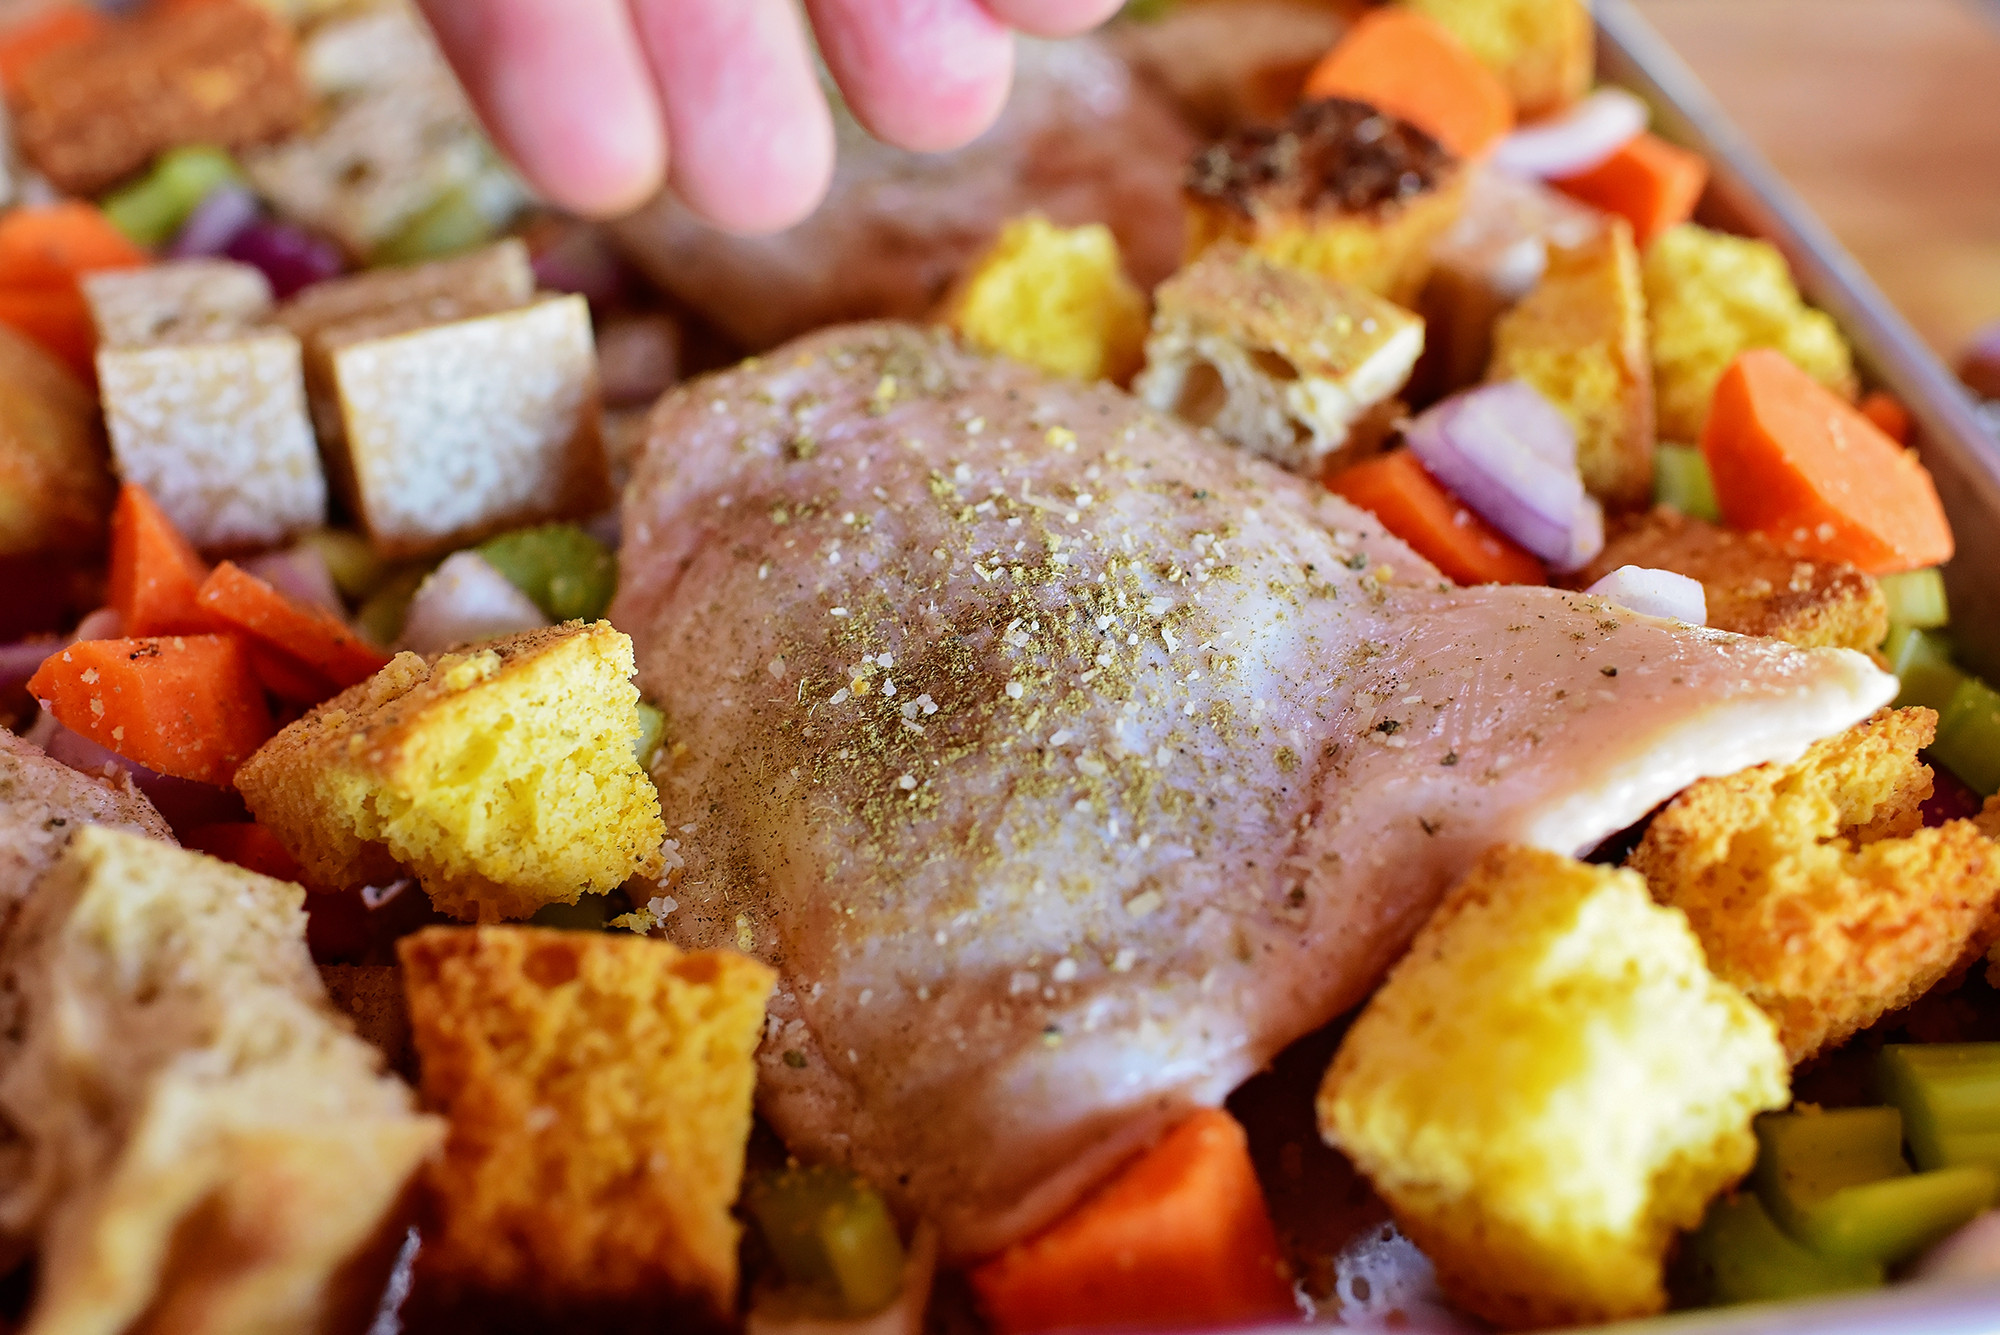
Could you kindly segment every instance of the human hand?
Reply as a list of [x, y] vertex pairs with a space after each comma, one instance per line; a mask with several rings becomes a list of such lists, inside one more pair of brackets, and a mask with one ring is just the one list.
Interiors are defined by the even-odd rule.
[[[419, 0], [487, 126], [533, 186], [554, 203], [585, 215], [611, 215], [633, 208], [667, 182], [690, 207], [723, 228], [751, 232], [779, 230], [804, 218], [824, 195], [833, 167], [833, 128], [794, 0]], [[857, 119], [880, 139], [917, 151], [938, 151], [962, 145], [991, 124], [1004, 102], [1012, 71], [1011, 29], [1044, 36], [1067, 36], [1095, 25], [1117, 10], [1120, 0], [804, 0], [826, 61]]]

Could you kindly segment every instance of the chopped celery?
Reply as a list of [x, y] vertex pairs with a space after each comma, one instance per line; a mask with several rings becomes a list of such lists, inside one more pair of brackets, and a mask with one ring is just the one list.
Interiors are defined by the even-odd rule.
[[389, 568], [375, 553], [366, 539], [350, 531], [334, 529], [321, 529], [303, 535], [298, 541], [315, 549], [324, 561], [339, 592], [349, 600], [364, 600], [374, 591], [388, 573]]
[[1805, 1230], [1794, 1235], [1823, 1255], [1894, 1265], [1913, 1256], [1990, 1208], [2000, 1187], [2000, 1173], [1984, 1165], [1969, 1165], [1901, 1176], [1844, 1188], [1832, 1194], [1809, 1213]]
[[354, 620], [357, 629], [371, 642], [385, 648], [394, 644], [401, 633], [411, 600], [430, 570], [425, 564], [400, 568], [384, 577], [356, 613]]
[[829, 1165], [809, 1168], [792, 1167], [755, 1178], [744, 1192], [744, 1203], [790, 1285], [823, 1298], [840, 1316], [863, 1317], [881, 1311], [900, 1292], [904, 1254], [895, 1226], [880, 1195], [852, 1174]]
[[1929, 630], [1940, 629], [1949, 624], [1948, 601], [1941, 571], [1935, 567], [1905, 573], [1880, 576], [1878, 581], [1887, 599], [1891, 624]]
[[1656, 450], [1655, 503], [1668, 505], [1691, 517], [1717, 523], [1721, 522], [1721, 512], [1706, 460], [1699, 447], [1664, 443]]
[[369, 260], [376, 265], [405, 264], [440, 258], [472, 248], [491, 239], [495, 226], [465, 189], [454, 189], [445, 193], [406, 223], [399, 231], [376, 248]]
[[191, 213], [216, 186], [241, 179], [235, 163], [224, 149], [205, 145], [185, 145], [162, 154], [147, 175], [106, 197], [101, 204], [108, 219], [137, 244], [154, 248], [170, 240]]
[[507, 533], [481, 544], [476, 551], [520, 589], [550, 618], [559, 622], [574, 619], [593, 620], [602, 615], [616, 588], [617, 558], [608, 548], [576, 525], [556, 523]]
[[1977, 678], [1967, 677], [1961, 680], [1941, 714], [1932, 754], [1964, 782], [1984, 797], [2000, 792], [2000, 693]]
[[1885, 1272], [1880, 1263], [1837, 1260], [1822, 1257], [1790, 1238], [1773, 1223], [1756, 1194], [1744, 1192], [1716, 1201], [1699, 1229], [1686, 1239], [1686, 1253], [1693, 1266], [1696, 1287], [1705, 1301], [1716, 1305], [1800, 1298], [1811, 1295], [1880, 1286]]
[[567, 930], [592, 931], [605, 930], [614, 914], [614, 903], [608, 894], [587, 894], [579, 897], [575, 904], [550, 903], [536, 911], [528, 921], [530, 925]]
[[1966, 1044], [1886, 1045], [1878, 1058], [1877, 1073], [1884, 1096], [1901, 1110], [1910, 1153], [1919, 1168], [1927, 1169], [1981, 1163], [2000, 1169], [2000, 1043], [1970, 1043]]
[[642, 701], [638, 706], [640, 729], [634, 740], [635, 757], [642, 768], [649, 768], [654, 754], [660, 746], [665, 731], [665, 718], [661, 709]]
[[1900, 679], [1901, 689], [1896, 702], [1898, 707], [1924, 706], [1942, 714], [1965, 676], [1953, 665], [1948, 641], [1935, 632], [1900, 625], [1892, 627], [1883, 649], [1891, 670]]

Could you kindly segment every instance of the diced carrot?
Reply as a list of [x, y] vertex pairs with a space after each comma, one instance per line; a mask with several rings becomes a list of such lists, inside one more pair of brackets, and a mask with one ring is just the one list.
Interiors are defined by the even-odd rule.
[[1910, 442], [1913, 430], [1913, 421], [1907, 408], [1896, 397], [1884, 391], [1877, 390], [1868, 394], [1859, 405], [1859, 411], [1887, 435], [1899, 444], [1907, 446]]
[[1547, 574], [1538, 560], [1468, 509], [1426, 472], [1409, 450], [1399, 450], [1341, 470], [1325, 479], [1330, 490], [1374, 514], [1389, 531], [1459, 584], [1547, 584]]
[[202, 610], [296, 661], [301, 666], [324, 677], [337, 690], [362, 682], [386, 665], [390, 656], [369, 644], [329, 612], [297, 603], [269, 584], [226, 560], [209, 575], [196, 596]]
[[122, 486], [112, 517], [108, 590], [110, 605], [119, 612], [128, 637], [199, 633], [214, 629], [213, 620], [200, 610], [195, 597], [209, 570], [190, 544], [140, 486], [128, 482]]
[[1710, 166], [1700, 155], [1678, 147], [1650, 133], [1640, 133], [1594, 169], [1553, 183], [1565, 193], [1603, 210], [1627, 219], [1642, 250], [1666, 231], [1690, 219], [1707, 185]]
[[81, 201], [66, 201], [47, 206], [11, 210], [0, 217], [0, 288], [71, 286], [79, 275], [100, 270], [139, 267], [149, 263], [148, 255], [134, 244], [95, 206]]
[[0, 31], [0, 86], [11, 89], [23, 71], [47, 54], [64, 47], [75, 45], [95, 36], [109, 25], [110, 20], [95, 7], [84, 4], [65, 3], [51, 7], [20, 23], [11, 25]]
[[84, 297], [74, 282], [66, 286], [0, 288], [0, 321], [60, 360], [87, 384], [95, 384], [94, 354], [97, 334]]
[[303, 876], [299, 865], [273, 833], [264, 826], [251, 822], [241, 821], [200, 825], [179, 831], [181, 845], [276, 879], [299, 882]]
[[318, 704], [337, 694], [340, 689], [319, 673], [290, 655], [263, 642], [246, 636], [245, 643], [253, 671], [268, 692], [287, 704], [308, 707]]
[[1306, 81], [1305, 96], [1312, 99], [1340, 97], [1364, 102], [1422, 128], [1458, 158], [1481, 159], [1514, 127], [1515, 112], [1506, 87], [1449, 29], [1426, 15], [1407, 9], [1389, 7], [1372, 11], [1320, 60]]
[[275, 730], [261, 689], [238, 638], [227, 635], [81, 641], [51, 656], [28, 682], [31, 695], [45, 703], [58, 722], [122, 756], [159, 773], [220, 786], [228, 786], [238, 768]]
[[1217, 1326], [1271, 1319], [1296, 1310], [1274, 1230], [1250, 1157], [1244, 1130], [1225, 1111], [1206, 1110], [1197, 1112], [1047, 1231], [1016, 1244], [971, 1272], [971, 1281], [989, 1321], [1000, 1335], [1097, 1327]]
[[1954, 540], [1932, 479], [1916, 458], [1848, 403], [1820, 385], [1777, 350], [1765, 348], [1741, 353], [1718, 383], [1702, 443], [1724, 518], [1731, 527], [1760, 533], [1804, 557], [1849, 562], [1874, 575], [1941, 565], [1953, 554]]

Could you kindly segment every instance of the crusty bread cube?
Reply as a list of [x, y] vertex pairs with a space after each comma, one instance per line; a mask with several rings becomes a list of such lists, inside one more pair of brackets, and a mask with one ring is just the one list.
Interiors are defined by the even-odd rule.
[[114, 489], [96, 396], [62, 363], [10, 327], [0, 326], [0, 557], [55, 552], [86, 557], [102, 550]]
[[1701, 437], [1715, 389], [1723, 373], [1742, 351], [1762, 347], [1775, 347], [1828, 389], [1852, 399], [1858, 389], [1851, 350], [1831, 317], [1805, 305], [1781, 253], [1768, 242], [1728, 235], [1687, 223], [1660, 236], [1644, 253], [1643, 272], [1651, 331], [1659, 435], [1664, 441], [1695, 442]]
[[439, 1119], [418, 1114], [409, 1088], [382, 1073], [380, 1058], [329, 1005], [306, 949], [303, 889], [125, 832], [92, 825], [78, 832], [26, 904], [0, 958], [0, 984], [8, 1003], [9, 1060], [0, 1076], [0, 1111], [18, 1134], [26, 1170], [0, 1201], [0, 1218], [16, 1238], [32, 1238], [40, 1254], [29, 1331], [326, 1330], [365, 1318], [388, 1263], [366, 1273], [408, 1181], [444, 1135]]
[[438, 1226], [426, 1236], [419, 1265], [438, 1285], [572, 1318], [681, 1313], [705, 1325], [734, 1313], [739, 1227], [730, 1212], [740, 1186], [751, 1119], [754, 1059], [775, 974], [757, 961], [724, 950], [686, 954], [664, 941], [627, 934], [490, 927], [426, 929], [399, 942], [425, 1101], [448, 1116], [451, 1138], [427, 1177]]
[[1359, 287], [1271, 261], [1233, 242], [1213, 247], [1156, 291], [1157, 312], [1146, 348], [1147, 366], [1134, 391], [1147, 405], [1217, 431], [1223, 438], [1294, 470], [1312, 473], [1354, 457], [1374, 442], [1356, 438], [1356, 426], [1403, 388], [1424, 346], [1424, 323], [1413, 314]]
[[1469, 1311], [1512, 1330], [1649, 1315], [1664, 1306], [1663, 1261], [1676, 1232], [1699, 1223], [1709, 1200], [1748, 1170], [1756, 1156], [1752, 1117], [1788, 1103], [1787, 1069], [1770, 1021], [1734, 988], [1712, 976], [1682, 914], [1653, 904], [1640, 877], [1534, 850], [1504, 847], [1489, 851], [1451, 892], [1347, 1034], [1318, 1096], [1319, 1125], [1330, 1142], [1349, 1155], [1390, 1205], [1400, 1226], [1432, 1259], [1446, 1294]]
[[1235, 240], [1270, 258], [1359, 286], [1404, 306], [1413, 306], [1431, 270], [1431, 248], [1464, 207], [1465, 176], [1457, 160], [1422, 130], [1361, 102], [1335, 98], [1305, 103], [1278, 125], [1242, 128], [1201, 152], [1191, 169], [1186, 189], [1189, 259], [1221, 241]]
[[521, 307], [535, 296], [535, 280], [526, 245], [514, 237], [456, 256], [412, 265], [368, 270], [314, 284], [300, 291], [279, 310], [275, 319], [310, 346], [321, 331], [352, 321], [379, 317], [394, 312], [417, 312], [416, 318], [439, 321]]
[[38, 747], [0, 729], [0, 941], [5, 941], [7, 925], [39, 877], [56, 859], [75, 831], [87, 825], [107, 825], [170, 844], [176, 842], [167, 824], [123, 769], [101, 778], [87, 775], [45, 755]]
[[257, 268], [222, 260], [182, 260], [139, 269], [102, 272], [84, 277], [83, 286], [100, 339], [95, 363], [114, 456], [123, 478], [146, 488], [181, 532], [200, 548], [272, 546], [326, 521], [327, 485], [306, 407], [301, 346], [295, 335], [266, 322], [274, 309], [269, 284]]
[[1125, 383], [1140, 366], [1146, 331], [1146, 297], [1124, 273], [1117, 243], [1109, 228], [1100, 223], [1061, 229], [1037, 214], [1009, 221], [991, 248], [970, 267], [945, 305], [944, 320], [972, 347], [1006, 355], [1060, 375]]
[[1474, 55], [1502, 79], [1522, 119], [1533, 119], [1561, 109], [1588, 91], [1594, 68], [1594, 27], [1587, 0], [1400, 0], [1404, 6], [1425, 13], [1452, 30]]
[[466, 920], [523, 919], [547, 903], [573, 903], [584, 893], [604, 893], [635, 875], [659, 875], [665, 834], [656, 790], [632, 753], [640, 727], [632, 642], [608, 624], [572, 622], [429, 658], [402, 653], [377, 675], [308, 713], [271, 740], [238, 772], [237, 785], [259, 821], [271, 827], [315, 884], [332, 887], [385, 882], [401, 867], [414, 874], [440, 910]]
[[1888, 602], [1876, 579], [1843, 562], [1805, 560], [1787, 554], [1760, 534], [1735, 532], [1661, 507], [1614, 528], [1600, 557], [1565, 581], [1584, 589], [1624, 565], [1669, 570], [1696, 580], [1704, 586], [1708, 626], [1735, 633], [1776, 638], [1803, 648], [1836, 647], [1868, 652], [1880, 645], [1888, 631]]
[[1921, 804], [1931, 796], [1933, 773], [1917, 754], [1935, 737], [1936, 714], [1919, 708], [1883, 711], [1859, 726], [1816, 744], [1795, 764], [1762, 766], [1693, 785], [1656, 816], [1629, 863], [1645, 875], [1659, 901], [1685, 910], [1717, 974], [1738, 986], [1773, 1018], [1791, 1059], [1800, 1062], [1919, 997], [1958, 965], [1984, 952], [2000, 933], [2000, 846], [1971, 819], [1922, 829]]
[[1496, 323], [1489, 381], [1522, 380], [1548, 398], [1575, 427], [1580, 471], [1588, 491], [1612, 510], [1634, 510], [1649, 504], [1653, 489], [1655, 440], [1652, 368], [1638, 252], [1628, 223], [1615, 217], [1598, 236], [1577, 246], [1551, 247], [1543, 277], [1528, 297]]

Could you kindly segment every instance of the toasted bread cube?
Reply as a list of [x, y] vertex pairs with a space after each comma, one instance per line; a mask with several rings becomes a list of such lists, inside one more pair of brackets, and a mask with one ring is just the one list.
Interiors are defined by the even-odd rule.
[[212, 3], [141, 14], [130, 22], [108, 25], [99, 35], [52, 51], [21, 70], [9, 90], [17, 142], [24, 156], [65, 194], [92, 195], [142, 169], [162, 151], [189, 143], [216, 144], [233, 149], [277, 139], [304, 125], [311, 105], [290, 28], [252, 0], [216, 0]]
[[0, 557], [54, 552], [88, 557], [101, 551], [115, 491], [96, 398], [67, 366], [9, 327], [0, 326]]
[[1157, 312], [1146, 348], [1147, 367], [1134, 390], [1151, 407], [1212, 428], [1231, 442], [1295, 470], [1312, 473], [1358, 455], [1372, 442], [1355, 439], [1357, 426], [1402, 389], [1423, 349], [1424, 327], [1420, 318], [1361, 288], [1273, 262], [1232, 242], [1212, 248], [1156, 291]]
[[1761, 535], [1727, 530], [1663, 506], [1613, 531], [1600, 557], [1568, 581], [1583, 589], [1624, 565], [1671, 571], [1699, 581], [1705, 591], [1709, 626], [1734, 633], [1775, 638], [1803, 648], [1836, 647], [1868, 652], [1880, 645], [1888, 632], [1888, 603], [1878, 582], [1860, 569], [1841, 562], [1803, 560], [1787, 554]]
[[1009, 221], [990, 250], [971, 267], [946, 305], [945, 320], [970, 346], [1006, 355], [1060, 375], [1125, 383], [1141, 364], [1147, 317], [1146, 297], [1125, 274], [1115, 237], [1103, 223], [1063, 229], [1036, 214]]
[[38, 747], [0, 729], [0, 941], [4, 941], [8, 924], [40, 875], [54, 862], [76, 830], [88, 825], [112, 826], [171, 845], [176, 841], [167, 824], [123, 769], [104, 777], [89, 776], [45, 755]]
[[1589, 88], [1594, 70], [1594, 26], [1586, 0], [1401, 0], [1405, 7], [1425, 13], [1453, 31], [1474, 55], [1502, 79], [1522, 119], [1533, 119], [1559, 110], [1582, 96]]
[[405, 991], [400, 966], [381, 964], [321, 964], [318, 970], [333, 1005], [350, 1019], [358, 1036], [382, 1053], [388, 1069], [403, 1074], [414, 1074], [415, 1068]]
[[1489, 381], [1521, 379], [1552, 401], [1576, 430], [1579, 468], [1588, 491], [1611, 509], [1639, 509], [1652, 497], [1655, 443], [1652, 370], [1639, 260], [1629, 223], [1615, 218], [1599, 236], [1578, 246], [1550, 248], [1545, 274], [1530, 295], [1497, 322]]
[[439, 321], [517, 308], [530, 303], [535, 295], [535, 280], [526, 245], [514, 237], [457, 256], [413, 265], [368, 270], [314, 284], [300, 291], [277, 312], [276, 321], [311, 346], [322, 332], [350, 322], [404, 312], [419, 313], [410, 317]]
[[268, 280], [254, 267], [220, 260], [184, 260], [145, 268], [93, 274], [82, 281], [101, 340], [95, 363], [114, 455], [122, 477], [144, 487], [191, 542], [208, 549], [269, 546], [326, 523], [327, 485], [307, 411], [301, 345], [291, 333], [266, 323], [273, 310]]
[[775, 975], [759, 962], [724, 950], [686, 954], [664, 941], [626, 934], [494, 926], [426, 929], [399, 942], [426, 1103], [444, 1112], [452, 1126], [446, 1151], [427, 1176], [439, 1227], [425, 1240], [421, 1264], [443, 1287], [468, 1290], [547, 1312], [684, 1313], [703, 1321], [729, 1318], [735, 1309], [739, 1228], [731, 1212], [742, 1178], [755, 1080], [754, 1060]]
[[1659, 901], [1684, 909], [1718, 975], [1736, 984], [1773, 1018], [1790, 1058], [1800, 1062], [1919, 997], [1958, 965], [1984, 952], [2000, 932], [2000, 847], [1971, 819], [1923, 829], [1921, 804], [1931, 796], [1933, 775], [1917, 754], [1934, 739], [1937, 717], [1930, 709], [1885, 710], [1863, 724], [1814, 745], [1793, 765], [1766, 765], [1693, 785], [1655, 817], [1629, 864], [1645, 875]]
[[1422, 130], [1362, 103], [1338, 98], [1305, 103], [1277, 126], [1242, 128], [1197, 156], [1186, 185], [1189, 259], [1221, 241], [1234, 240], [1275, 260], [1356, 285], [1404, 306], [1413, 306], [1431, 270], [1431, 248], [1464, 207], [1465, 177], [1457, 160]]
[[1828, 389], [1852, 399], [1858, 390], [1851, 350], [1831, 317], [1805, 305], [1781, 253], [1769, 243], [1715, 232], [1690, 223], [1664, 233], [1646, 251], [1642, 268], [1650, 321], [1659, 435], [1662, 440], [1689, 442], [1700, 440], [1719, 378], [1742, 351], [1763, 347], [1776, 348]]
[[4, 1199], [6, 1221], [39, 1240], [39, 1282], [27, 1328], [39, 1331], [204, 1330], [314, 1330], [339, 1328], [370, 1308], [387, 1266], [364, 1273], [415, 1169], [443, 1140], [442, 1122], [414, 1110], [412, 1094], [329, 1005], [305, 946], [304, 890], [157, 841], [94, 825], [78, 832], [25, 906], [0, 961], [18, 1043], [0, 1080], [0, 1109], [19, 1136], [29, 1169]]
[[632, 752], [640, 727], [632, 641], [609, 625], [572, 622], [429, 658], [402, 653], [376, 676], [320, 706], [278, 734], [239, 771], [237, 784], [257, 819], [275, 832], [315, 884], [336, 887], [390, 879], [399, 865], [414, 874], [440, 910], [466, 920], [523, 919], [547, 903], [574, 904], [581, 894], [606, 892], [635, 875], [659, 875], [665, 834], [657, 792]]
[[1432, 1258], [1446, 1294], [1469, 1311], [1512, 1330], [1649, 1315], [1664, 1307], [1663, 1261], [1676, 1232], [1699, 1223], [1709, 1199], [1747, 1172], [1757, 1154], [1751, 1119], [1788, 1102], [1787, 1069], [1770, 1021], [1737, 990], [1711, 974], [1683, 915], [1654, 905], [1640, 877], [1530, 849], [1492, 849], [1450, 893], [1347, 1034], [1319, 1094], [1319, 1123], [1329, 1142], [1346, 1152], [1390, 1205], [1401, 1229]]

